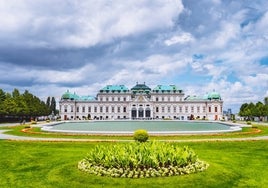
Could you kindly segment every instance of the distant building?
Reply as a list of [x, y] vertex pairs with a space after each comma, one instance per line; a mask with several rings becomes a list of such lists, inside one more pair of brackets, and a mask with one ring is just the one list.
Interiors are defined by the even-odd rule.
[[219, 93], [214, 91], [202, 96], [185, 96], [184, 91], [173, 85], [158, 85], [153, 89], [152, 89], [146, 85], [137, 83], [136, 85], [129, 90], [125, 85], [108, 85], [101, 89], [99, 91], [96, 97], [90, 96], [79, 96], [76, 94], [68, 91], [63, 94], [60, 101], [60, 113], [61, 119], [66, 120], [89, 119], [103, 120], [126, 119], [170, 119], [183, 120], [198, 119], [217, 120], [222, 119], [223, 115], [222, 108], [223, 102]]

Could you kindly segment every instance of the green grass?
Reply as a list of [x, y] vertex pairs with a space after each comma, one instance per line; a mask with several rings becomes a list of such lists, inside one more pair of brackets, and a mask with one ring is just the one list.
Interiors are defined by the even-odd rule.
[[[159, 187], [229, 187], [266, 187], [268, 184], [268, 173], [267, 169], [268, 163], [268, 141], [232, 142], [220, 142], [176, 143], [181, 146], [187, 145], [193, 149], [198, 155], [200, 159], [205, 161], [210, 164], [209, 168], [204, 172], [185, 176], [159, 178], [137, 179], [123, 179], [104, 177], [99, 177], [81, 172], [77, 169], [77, 163], [86, 156], [87, 152], [96, 144], [108, 145], [112, 143], [89, 142], [91, 143], [69, 142], [62, 143], [58, 142], [32, 142], [0, 141], [0, 149], [1, 153], [0, 158], [0, 187], [14, 187], [18, 188], [31, 187], [45, 188], [64, 187], [80, 188], [87, 187]], [[120, 143], [124, 145], [129, 143]]]

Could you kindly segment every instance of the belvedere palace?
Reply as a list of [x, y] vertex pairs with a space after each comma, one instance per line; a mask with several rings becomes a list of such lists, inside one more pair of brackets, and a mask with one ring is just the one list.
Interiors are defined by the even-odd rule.
[[174, 85], [158, 85], [153, 89], [152, 89], [146, 85], [137, 83], [136, 85], [129, 90], [125, 85], [109, 85], [99, 90], [96, 97], [90, 96], [80, 96], [74, 93], [68, 91], [63, 94], [60, 101], [60, 115], [62, 120], [81, 120], [86, 119], [105, 120], [128, 119], [139, 119], [143, 120], [156, 119], [165, 119], [188, 120], [198, 119], [215, 120], [220, 120], [223, 116], [222, 108], [223, 102], [219, 94], [214, 91], [201, 96], [186, 96], [183, 91]]

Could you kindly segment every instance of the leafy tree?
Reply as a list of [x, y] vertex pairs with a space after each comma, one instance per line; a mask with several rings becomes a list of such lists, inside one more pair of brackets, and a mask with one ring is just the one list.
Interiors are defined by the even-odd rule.
[[268, 105], [268, 97], [265, 97], [264, 100], [264, 105]]
[[264, 99], [264, 103], [260, 102], [260, 101], [255, 104], [251, 102], [250, 104], [246, 103], [242, 104], [240, 108], [239, 115], [243, 117], [247, 117], [247, 120], [253, 120], [253, 117], [259, 117], [257, 118], [262, 119], [262, 117], [268, 117], [268, 97], [265, 97]]
[[0, 121], [6, 121], [13, 120], [11, 121], [22, 119], [30, 119], [30, 117], [44, 116], [49, 115], [50, 109], [50, 108], [46, 106], [46, 104], [37, 97], [33, 95], [26, 90], [23, 94], [20, 94], [19, 90], [18, 89], [14, 89], [12, 93], [5, 93], [1, 88], [0, 91]]

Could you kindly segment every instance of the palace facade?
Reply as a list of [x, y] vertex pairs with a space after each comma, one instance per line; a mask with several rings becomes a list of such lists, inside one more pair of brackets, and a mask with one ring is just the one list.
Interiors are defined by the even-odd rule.
[[74, 93], [68, 91], [63, 94], [59, 103], [60, 107], [60, 115], [62, 120], [70, 120], [87, 119], [104, 120], [127, 119], [165, 119], [188, 120], [195, 119], [218, 120], [222, 119], [223, 115], [222, 108], [223, 102], [219, 93], [214, 91], [201, 96], [186, 96], [183, 91], [174, 85], [158, 85], [153, 89], [152, 89], [146, 85], [137, 83], [136, 85], [129, 90], [125, 85], [108, 85], [100, 90], [99, 91], [96, 97], [92, 96], [80, 96]]

